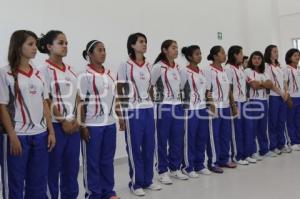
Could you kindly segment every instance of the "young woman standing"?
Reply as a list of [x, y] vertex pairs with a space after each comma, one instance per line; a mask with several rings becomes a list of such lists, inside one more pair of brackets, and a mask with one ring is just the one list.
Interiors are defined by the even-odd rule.
[[106, 56], [106, 51], [103, 43], [97, 40], [92, 40], [87, 44], [86, 48], [83, 52], [83, 56], [85, 60], [89, 61], [85, 72], [79, 76], [79, 90], [82, 102], [80, 105], [81, 111], [81, 129], [84, 179], [84, 184], [86, 191], [86, 198], [95, 199], [118, 199], [114, 190], [114, 157], [116, 149], [116, 125], [114, 116], [115, 86], [111, 71], [103, 66]]
[[155, 88], [156, 93], [155, 100], [157, 104], [157, 122], [156, 126], [157, 136], [157, 168], [159, 175], [159, 181], [164, 184], [172, 184], [172, 180], [170, 179], [170, 175], [175, 178], [182, 180], [186, 180], [189, 178], [181, 172], [181, 166], [183, 156], [184, 126], [184, 109], [181, 101], [180, 90], [181, 78], [180, 80], [179, 68], [175, 61], [178, 55], [178, 49], [177, 42], [173, 40], [165, 40], [161, 46], [161, 51], [156, 60], [151, 73], [151, 83]]
[[269, 102], [269, 118], [268, 127], [270, 142], [270, 150], [278, 155], [282, 153], [288, 153], [292, 151], [287, 145], [288, 136], [286, 130], [287, 106], [286, 101], [288, 100], [289, 96], [287, 83], [283, 68], [280, 65], [278, 61], [278, 50], [277, 46], [273, 45], [269, 45], [265, 50], [264, 58], [266, 63], [266, 72], [271, 79], [274, 86], [270, 91]]
[[208, 112], [206, 104], [207, 99], [211, 97], [209, 94], [210, 92], [210, 85], [208, 85], [204, 73], [203, 69], [198, 66], [202, 59], [200, 47], [196, 45], [191, 46], [182, 48], [182, 53], [190, 64], [185, 68], [180, 70], [181, 82], [181, 88], [183, 91], [183, 99], [185, 110], [185, 126], [184, 149], [184, 158], [183, 173], [192, 178], [196, 178], [200, 176], [198, 174], [208, 175], [212, 173], [204, 166], [205, 156], [209, 135], [209, 127]]
[[[254, 51], [249, 58], [248, 67], [245, 71], [247, 75], [248, 84], [249, 88], [249, 108], [253, 111], [247, 116], [251, 119], [248, 121], [249, 127], [248, 136], [247, 136], [249, 140], [246, 144], [245, 149], [245, 156], [249, 157], [257, 161], [261, 161], [264, 155], [265, 156], [273, 157], [277, 155], [269, 151], [269, 142], [267, 133], [268, 113], [268, 102], [267, 89], [271, 89], [273, 85], [269, 77], [265, 72], [265, 64], [263, 58], [263, 54], [258, 51]], [[256, 139], [258, 141], [259, 149], [257, 151], [256, 143]]]
[[208, 162], [209, 168], [212, 172], [219, 173], [223, 173], [223, 169], [220, 167], [236, 168], [236, 164], [231, 161], [230, 154], [230, 148], [232, 128], [231, 123], [231, 110], [230, 108], [234, 109], [235, 104], [230, 95], [230, 83], [226, 73], [222, 65], [226, 60], [226, 55], [223, 47], [219, 46], [215, 46], [209, 51], [208, 60], [213, 62], [206, 70], [205, 74], [207, 78], [208, 84], [212, 86], [210, 89], [212, 93], [212, 103], [216, 108], [213, 117], [210, 122], [210, 141], [208, 149]]
[[250, 161], [251, 164], [257, 162], [249, 156], [245, 155], [245, 146], [248, 145], [250, 133], [248, 131], [252, 128], [248, 126], [249, 122], [247, 116], [247, 112], [245, 112], [245, 108], [247, 100], [246, 95], [246, 84], [247, 80], [246, 75], [244, 71], [243, 65], [243, 51], [242, 47], [238, 46], [231, 46], [228, 51], [228, 57], [227, 64], [225, 67], [226, 72], [229, 79], [231, 90], [235, 102], [238, 109], [238, 115], [233, 119], [232, 146], [232, 156], [235, 162], [240, 165], [248, 165]]
[[77, 179], [79, 168], [80, 140], [79, 127], [76, 116], [77, 114], [77, 106], [79, 99], [77, 96], [77, 77], [70, 66], [64, 64], [63, 59], [67, 54], [67, 49], [68, 42], [64, 33], [56, 30], [52, 30], [39, 39], [39, 52], [48, 54], [49, 58], [45, 61], [45, 66], [42, 70], [46, 80], [49, 90], [50, 99], [49, 102], [53, 116], [53, 124], [55, 131], [57, 141], [57, 145], [50, 155], [50, 159], [48, 181], [48, 189], [49, 187], [48, 198], [57, 199], [61, 194], [61, 199], [68, 198], [77, 198], [79, 191]]
[[126, 147], [129, 159], [130, 172], [129, 172], [131, 180], [129, 186], [133, 194], [144, 197], [145, 193], [144, 189], [153, 190], [160, 190], [161, 186], [154, 183], [153, 181], [154, 171], [153, 173], [154, 159], [155, 137], [155, 128], [153, 103], [151, 97], [150, 83], [151, 77], [150, 71], [151, 67], [144, 57], [147, 49], [147, 39], [145, 35], [141, 33], [134, 33], [129, 36], [127, 43], [127, 47], [129, 58], [126, 62], [120, 65], [117, 77], [118, 82], [117, 84], [118, 100], [121, 104], [123, 111], [123, 116], [125, 120], [126, 131], [125, 132], [127, 147]]
[[[37, 37], [33, 32], [25, 30], [18, 30], [12, 34], [9, 47], [8, 60], [10, 65], [0, 69], [0, 109], [3, 125], [7, 133], [4, 137], [5, 141], [4, 168], [4, 199], [18, 199], [29, 198], [36, 199], [45, 198], [47, 187], [47, 178], [49, 154], [48, 152], [52, 150], [55, 144], [55, 139], [54, 130], [51, 121], [51, 115], [47, 104], [48, 92], [44, 79], [40, 71], [31, 66], [30, 60], [34, 58], [37, 52]], [[13, 111], [8, 109], [7, 105], [13, 102]], [[8, 136], [8, 144], [6, 142]], [[15, 114], [11, 115], [12, 111]]]
[[290, 49], [286, 54], [285, 59], [287, 66], [285, 69], [288, 85], [288, 91], [291, 97], [288, 104], [289, 106], [287, 116], [287, 127], [290, 139], [291, 139], [291, 149], [295, 151], [300, 151], [300, 88], [299, 90], [300, 84], [300, 70], [299, 65], [298, 67], [300, 57], [300, 53], [298, 49]]
[[[3, 124], [3, 122], [1, 118], [1, 113], [0, 115], [0, 158], [1, 176], [1, 182], [2, 192], [2, 196], [4, 199], [8, 198], [4, 195], [6, 195], [5, 191], [8, 191], [8, 187], [6, 183], [6, 185], [3, 183], [8, 181], [8, 176], [7, 171], [8, 173], [7, 164], [7, 155], [4, 155], [4, 152], [7, 151], [8, 139], [7, 133]], [[10, 118], [13, 118], [15, 114], [14, 101], [12, 100], [10, 100], [7, 106], [7, 110], [9, 114]]]

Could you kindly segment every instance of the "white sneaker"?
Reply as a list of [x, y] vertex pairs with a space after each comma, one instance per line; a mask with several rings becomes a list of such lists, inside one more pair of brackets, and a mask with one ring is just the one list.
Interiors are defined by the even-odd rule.
[[276, 148], [273, 152], [277, 154], [275, 155], [281, 155], [282, 154], [281, 150], [277, 149]]
[[173, 184], [173, 183], [169, 176], [168, 172], [164, 173], [159, 175], [159, 180], [162, 184], [169, 185]]
[[188, 173], [188, 172], [184, 170], [182, 171], [184, 175], [188, 176], [190, 178], [199, 178], [200, 176], [194, 171]]
[[249, 157], [245, 159], [247, 160], [245, 161], [249, 161], [248, 162], [253, 164], [257, 162], [257, 160], [253, 158]]
[[262, 156], [257, 153], [256, 153], [252, 155], [252, 158], [258, 161], [262, 161], [263, 160], [263, 156]]
[[270, 151], [263, 156], [268, 157], [278, 157], [278, 156], [275, 152], [271, 151]]
[[248, 165], [249, 165], [249, 162], [246, 160], [238, 160], [240, 161], [235, 161], [236, 164], [241, 165], [245, 165], [243, 166]]
[[159, 191], [163, 188], [161, 186], [155, 183], [153, 183], [148, 187], [146, 188], [149, 190], [155, 191]]
[[292, 145], [291, 148], [293, 151], [300, 151], [300, 145]]
[[142, 188], [136, 189], [134, 190], [132, 187], [131, 189], [132, 193], [137, 196], [142, 197], [140, 196], [145, 196], [146, 194]]
[[291, 153], [292, 151], [292, 149], [290, 147], [286, 146], [280, 150], [282, 151], [280, 152], [285, 153]]
[[197, 171], [198, 174], [205, 175], [211, 175], [212, 173], [209, 169], [205, 168], [199, 171]]
[[179, 170], [175, 171], [171, 171], [170, 174], [171, 177], [181, 180], [188, 180], [188, 176], [185, 175]]

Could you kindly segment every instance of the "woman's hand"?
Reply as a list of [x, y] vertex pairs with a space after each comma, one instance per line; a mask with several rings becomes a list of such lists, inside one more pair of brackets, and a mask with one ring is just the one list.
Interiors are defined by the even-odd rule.
[[62, 127], [63, 131], [67, 134], [72, 134], [73, 128], [74, 124], [73, 126], [73, 121], [64, 120], [62, 123]]
[[237, 104], [233, 104], [231, 107], [232, 111], [232, 116], [235, 117], [238, 115], [238, 109], [236, 105]]
[[284, 103], [285, 101], [286, 103], [289, 99], [290, 98], [289, 93], [285, 92], [283, 96]]
[[82, 127], [80, 131], [81, 137], [82, 139], [88, 143], [90, 139], [90, 134], [88, 128], [84, 127]]
[[211, 103], [209, 107], [210, 113], [209, 114], [214, 117], [215, 117], [217, 113], [216, 109], [215, 104]]
[[55, 133], [53, 131], [49, 131], [48, 134], [48, 152], [51, 152], [55, 146], [56, 142]]
[[22, 147], [19, 139], [15, 132], [11, 134], [10, 134], [9, 138], [10, 142], [10, 154], [14, 156], [21, 156], [22, 154]]
[[80, 127], [80, 126], [77, 120], [75, 118], [72, 122], [73, 127], [72, 128], [72, 133], [74, 133], [78, 131]]
[[206, 94], [208, 99], [212, 99], [212, 92], [210, 91], [208, 91], [207, 94]]
[[286, 102], [288, 106], [289, 109], [290, 107], [290, 109], [294, 107], [294, 104], [292, 98], [289, 96]]
[[119, 119], [119, 131], [125, 131], [126, 126], [125, 123], [124, 119]]

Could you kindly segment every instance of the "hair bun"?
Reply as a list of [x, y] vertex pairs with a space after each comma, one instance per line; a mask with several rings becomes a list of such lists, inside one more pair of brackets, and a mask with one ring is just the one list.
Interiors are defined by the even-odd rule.
[[208, 62], [209, 61], [213, 61], [213, 58], [211, 54], [210, 53], [207, 57]]
[[40, 52], [45, 54], [48, 53], [48, 50], [46, 46], [45, 35], [43, 34], [42, 33], [40, 38], [38, 38], [38, 42], [37, 45], [38, 49]]
[[82, 53], [83, 58], [86, 60], [87, 60], [87, 51], [85, 49]]
[[186, 55], [188, 50], [188, 47], [183, 47], [181, 51], [182, 53], [182, 54]]

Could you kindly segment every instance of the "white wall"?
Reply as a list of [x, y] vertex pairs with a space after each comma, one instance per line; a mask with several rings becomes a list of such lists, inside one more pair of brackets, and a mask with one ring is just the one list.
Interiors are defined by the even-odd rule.
[[292, 39], [296, 38], [300, 38], [300, 25], [299, 27], [300, 21], [300, 1], [296, 0], [278, 0], [279, 13], [280, 19], [280, 31], [281, 49], [282, 53], [281, 54], [282, 59], [284, 59], [285, 54], [287, 50], [293, 47], [292, 40]]
[[296, 38], [300, 38], [300, 26], [299, 28], [300, 20], [300, 12], [299, 14], [287, 15], [280, 18], [280, 31], [281, 45], [281, 49], [283, 52], [284, 53], [289, 49], [293, 47], [292, 40], [292, 39]]
[[245, 20], [244, 27], [246, 38], [246, 49], [248, 53], [250, 53], [256, 50], [260, 50], [260, 51], [264, 52], [265, 47], [270, 44], [279, 45], [279, 24], [278, 9], [277, 0], [245, 0], [244, 3], [244, 14]]
[[[33, 0], [21, 1], [11, 0], [1, 4], [0, 20], [1, 24], [1, 33], [0, 64], [5, 64], [7, 47], [10, 34], [17, 29], [24, 28], [33, 30], [38, 34], [46, 32], [51, 29], [59, 29], [65, 32], [69, 40], [70, 46], [69, 56], [66, 58], [67, 62], [78, 68], [82, 67], [85, 63], [81, 57], [81, 52], [89, 40], [94, 39], [102, 40], [106, 45], [108, 52], [107, 65], [115, 67], [123, 60], [127, 57], [126, 50], [126, 39], [130, 33], [138, 31], [144, 32], [148, 36], [149, 44], [148, 59], [153, 60], [158, 53], [161, 43], [164, 39], [171, 38], [177, 40], [180, 46], [198, 43], [203, 49], [205, 56], [211, 46], [217, 44], [221, 44], [227, 47], [232, 44], [244, 44], [244, 36], [241, 29], [242, 19], [241, 1], [237, 0], [226, 0], [222, 1], [214, 0], [188, 0], [184, 2], [177, 0], [161, 0], [142, 1], [138, 0], [120, 1], [113, 0], [109, 1], [102, 1], [92, 0], [88, 1], [72, 0], [54, 0], [50, 1], [42, 0]], [[223, 32], [224, 36], [224, 41], [217, 41], [217, 31]], [[36, 63], [41, 63], [43, 56], [38, 55]]]
[[251, 52], [254, 50], [259, 50], [264, 51], [265, 47], [270, 44], [274, 44], [279, 46], [280, 62], [284, 65], [284, 60], [285, 54], [288, 49], [292, 48], [292, 38], [300, 38], [300, 28], [299, 24], [300, 20], [300, 0], [245, 0], [244, 3], [244, 16], [245, 44], [247, 53]]
[[[245, 37], [242, 26], [243, 22], [242, 0], [188, 0], [184, 1], [178, 0], [131, 0], [123, 1], [112, 0], [108, 1], [100, 0], [91, 0], [87, 1], [77, 0], [33, 0], [19, 1], [13, 0], [5, 1], [1, 0], [0, 21], [0, 30], [1, 34], [0, 41], [0, 65], [6, 65], [7, 49], [10, 35], [14, 30], [21, 29], [28, 29], [34, 31], [39, 35], [46, 32], [51, 29], [56, 29], [63, 30], [66, 34], [69, 41], [69, 53], [65, 61], [73, 66], [78, 70], [82, 69], [86, 63], [84, 61], [81, 56], [82, 51], [89, 40], [98, 39], [104, 42], [108, 53], [106, 65], [115, 71], [120, 62], [127, 58], [126, 41], [129, 34], [138, 31], [145, 33], [149, 39], [147, 56], [152, 62], [160, 50], [161, 41], [170, 38], [177, 40], [180, 47], [184, 45], [197, 44], [201, 46], [204, 57], [203, 65], [207, 65], [206, 57], [209, 50], [214, 44], [222, 44], [226, 49], [233, 44], [245, 45]], [[122, 157], [126, 155], [123, 135], [119, 133], [118, 142], [117, 157]], [[39, 53], [34, 61], [35, 65], [41, 64], [46, 57]], [[217, 32], [223, 32], [224, 39], [220, 41], [217, 40]], [[178, 61], [184, 64], [183, 58]]]
[[289, 15], [293, 14], [300, 13], [300, 1], [298, 0], [278, 0], [279, 14], [279, 16]]

